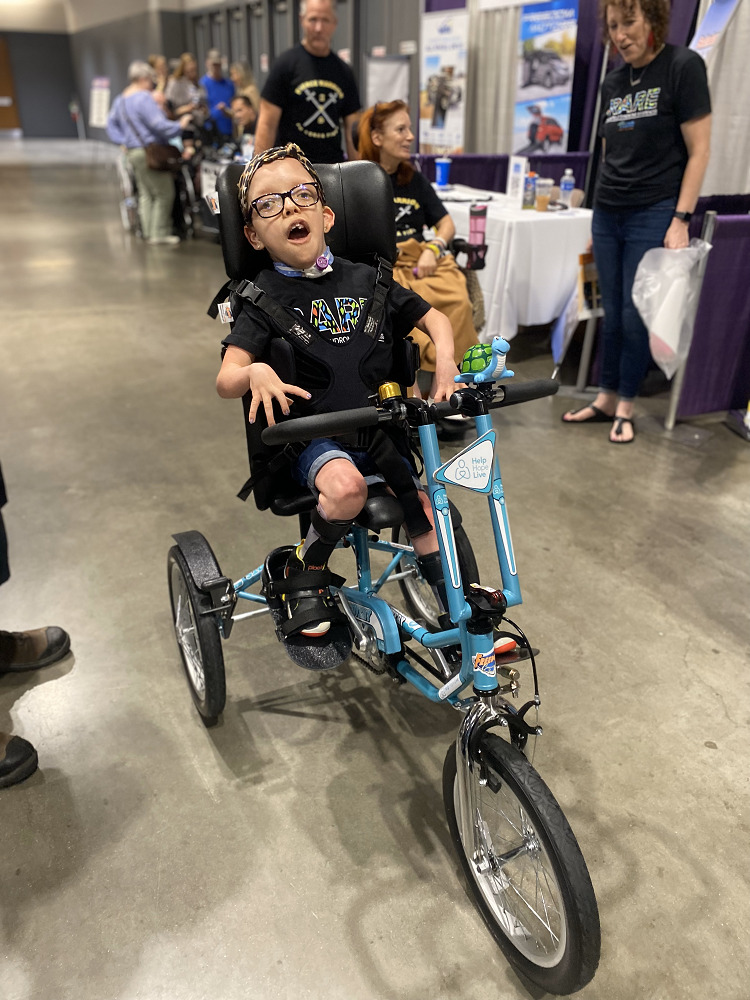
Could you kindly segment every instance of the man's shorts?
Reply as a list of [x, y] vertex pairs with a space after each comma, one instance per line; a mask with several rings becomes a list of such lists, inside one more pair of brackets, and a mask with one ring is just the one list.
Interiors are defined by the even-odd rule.
[[[343, 459], [352, 463], [363, 476], [367, 485], [385, 481], [368, 452], [351, 448], [339, 441], [328, 438], [319, 438], [313, 440], [298, 457], [292, 467], [292, 474], [296, 481], [306, 486], [317, 496], [319, 492], [314, 485], [316, 476], [327, 462], [336, 459]], [[417, 488], [423, 488], [418, 479], [413, 477]], [[404, 456], [404, 461], [413, 474], [412, 466]]]

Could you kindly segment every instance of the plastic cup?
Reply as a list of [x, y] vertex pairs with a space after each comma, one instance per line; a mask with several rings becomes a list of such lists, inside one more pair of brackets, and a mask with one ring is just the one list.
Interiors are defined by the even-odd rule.
[[436, 181], [437, 187], [443, 187], [447, 186], [449, 182], [449, 178], [451, 159], [447, 157], [440, 157], [435, 160]]
[[547, 212], [551, 197], [551, 193], [553, 185], [552, 179], [538, 178], [536, 182], [535, 205], [536, 210], [540, 212]]

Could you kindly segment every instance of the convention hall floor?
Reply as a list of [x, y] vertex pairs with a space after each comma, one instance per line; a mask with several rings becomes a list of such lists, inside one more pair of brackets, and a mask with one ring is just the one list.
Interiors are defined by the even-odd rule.
[[[350, 663], [326, 676], [311, 676], [289, 663], [266, 618], [239, 623], [225, 648], [229, 702], [220, 725], [206, 731], [191, 704], [172, 631], [165, 570], [172, 532], [199, 528], [211, 541], [224, 571], [236, 579], [293, 534], [293, 526], [234, 498], [247, 470], [239, 402], [220, 400], [213, 389], [221, 330], [204, 312], [223, 275], [218, 245], [203, 240], [171, 250], [135, 243], [122, 228], [110, 151], [61, 146], [0, 144], [0, 238], [3, 316], [0, 343], [0, 454], [10, 499], [6, 511], [13, 577], [0, 594], [1, 627], [19, 630], [57, 622], [72, 633], [73, 655], [36, 674], [0, 677], [0, 725], [34, 741], [41, 769], [22, 785], [0, 792], [0, 992], [5, 1000], [340, 1000], [509, 1000], [543, 996], [513, 974], [469, 900], [452, 853], [441, 798], [441, 765], [460, 717]], [[525, 600], [517, 618], [540, 649], [543, 736], [534, 763], [564, 807], [589, 864], [601, 911], [603, 947], [599, 974], [579, 996], [588, 1000], [746, 1000], [750, 911], [748, 907], [748, 578], [750, 574], [750, 447], [716, 419], [664, 433], [665, 394], [638, 403], [639, 433], [633, 448], [609, 446], [605, 427], [561, 427], [570, 392], [498, 414], [500, 452]], [[492, 579], [478, 502], [460, 501], [486, 580]], [[517, 341], [514, 367], [523, 376], [550, 373], [550, 355]]]

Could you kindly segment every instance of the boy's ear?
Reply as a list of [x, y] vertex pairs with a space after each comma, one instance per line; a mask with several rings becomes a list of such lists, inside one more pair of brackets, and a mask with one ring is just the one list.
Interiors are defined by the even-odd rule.
[[244, 227], [244, 233], [247, 240], [248, 240], [255, 250], [260, 250], [264, 249], [264, 245], [253, 228], [246, 224]]
[[335, 214], [331, 208], [327, 206], [323, 206], [323, 223], [324, 233], [328, 233], [333, 226], [335, 221]]

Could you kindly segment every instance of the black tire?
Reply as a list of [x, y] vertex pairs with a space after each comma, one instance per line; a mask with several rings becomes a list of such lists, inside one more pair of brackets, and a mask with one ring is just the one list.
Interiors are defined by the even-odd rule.
[[185, 673], [194, 703], [206, 727], [215, 725], [225, 705], [226, 691], [223, 655], [218, 625], [214, 616], [202, 616], [201, 612], [210, 608], [210, 600], [196, 586], [187, 561], [179, 546], [173, 546], [168, 552], [168, 576], [173, 623]]
[[542, 143], [542, 148], [545, 153], [549, 152], [551, 145], [551, 141], [549, 138], [545, 138]]
[[[398, 572], [410, 571], [411, 575], [398, 581], [409, 615], [419, 621], [423, 621], [428, 629], [435, 630], [439, 628], [438, 616], [439, 610], [431, 588], [420, 574], [416, 562], [416, 556], [405, 556], [399, 563]], [[479, 572], [471, 543], [461, 524], [454, 528], [454, 537], [464, 591], [467, 594], [470, 583], [479, 583]], [[392, 541], [402, 543], [407, 539], [403, 525], [392, 530]]]
[[[593, 977], [600, 958], [600, 927], [597, 903], [586, 865], [572, 830], [550, 790], [521, 753], [497, 735], [487, 732], [480, 737], [478, 754], [486, 784], [479, 784], [479, 767], [469, 779], [475, 782], [478, 819], [481, 823], [482, 858], [476, 863], [466, 855], [457, 815], [458, 792], [455, 743], [448, 749], [443, 772], [443, 795], [451, 835], [475, 903], [497, 943], [518, 972], [547, 992], [564, 996], [582, 989]], [[491, 860], [525, 844], [527, 850], [492, 871]], [[488, 871], [480, 872], [476, 866], [486, 863]]]

